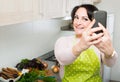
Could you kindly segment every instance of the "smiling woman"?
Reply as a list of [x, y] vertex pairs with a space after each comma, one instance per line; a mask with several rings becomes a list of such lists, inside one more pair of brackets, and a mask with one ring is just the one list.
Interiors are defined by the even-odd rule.
[[[112, 67], [115, 63], [118, 55], [113, 47], [110, 35], [108, 31], [102, 24], [98, 23], [98, 28], [92, 28], [95, 22], [95, 19], [93, 19], [93, 12], [98, 10], [94, 5], [88, 4], [84, 4], [74, 7], [71, 14], [73, 27], [75, 32], [75, 35], [73, 36], [60, 37], [56, 42], [54, 50], [55, 52], [55, 56], [58, 61], [60, 64], [60, 73], [62, 80], [62, 82], [102, 82], [103, 66], [104, 64], [110, 67]], [[95, 32], [99, 31], [103, 29], [103, 33], [96, 34]]]

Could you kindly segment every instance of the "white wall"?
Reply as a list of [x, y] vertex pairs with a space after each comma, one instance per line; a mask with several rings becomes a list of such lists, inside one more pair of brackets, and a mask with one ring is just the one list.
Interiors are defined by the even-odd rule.
[[[109, 13], [113, 13], [115, 16], [115, 23], [114, 28], [113, 39], [113, 43], [115, 48], [118, 53], [120, 53], [120, 22], [119, 24], [120, 18], [120, 0], [101, 0], [102, 2], [101, 3], [97, 5], [99, 9], [105, 10], [109, 12]], [[118, 57], [118, 60], [115, 66], [112, 68], [111, 73], [111, 80], [115, 80], [120, 81], [120, 57]]]
[[46, 53], [49, 51], [53, 50], [54, 46], [54, 44], [57, 38], [58, 38], [61, 31], [60, 30], [60, 26], [63, 25], [64, 25], [68, 22], [66, 21], [62, 21], [55, 19], [52, 20], [35, 21], [34, 21], [26, 23], [17, 24], [13, 25], [3, 26], [0, 27], [0, 67], [11, 66], [15, 66], [21, 59], [25, 58], [29, 58], [31, 59], [37, 57]]

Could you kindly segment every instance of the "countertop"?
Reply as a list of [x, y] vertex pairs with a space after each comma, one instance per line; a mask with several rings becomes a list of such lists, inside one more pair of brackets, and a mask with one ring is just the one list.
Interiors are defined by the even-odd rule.
[[[51, 69], [52, 66], [56, 64], [56, 62], [43, 60], [44, 62], [48, 63], [48, 69]], [[61, 82], [61, 80], [59, 76], [59, 73], [54, 73], [53, 77], [54, 76], [55, 76], [57, 80], [57, 82]], [[0, 82], [4, 82], [2, 81], [0, 80]]]
[[[54, 56], [54, 50], [51, 51], [43, 55], [38, 57], [38, 59], [39, 57], [41, 61], [42, 59], [42, 61], [47, 63], [48, 64], [48, 68], [46, 68], [51, 70], [51, 67], [54, 65], [56, 65], [57, 61]], [[57, 80], [57, 82], [61, 82], [61, 80], [59, 76], [59, 73], [53, 73], [53, 76], [55, 76]], [[0, 82], [2, 82], [1, 80]]]
[[[44, 60], [47, 64], [48, 62], [48, 69], [52, 69], [50, 68], [54, 65], [56, 65], [57, 61], [54, 55], [54, 50], [53, 50], [51, 51], [50, 51], [45, 54], [42, 54], [44, 55], [37, 57], [40, 58], [43, 62]], [[54, 75], [57, 79], [57, 82], [61, 82], [61, 80], [59, 76], [59, 73], [54, 73]]]
[[[55, 65], [56, 63], [52, 61], [44, 61], [48, 63], [48, 69], [51, 69], [52, 65]], [[59, 76], [59, 73], [54, 73], [54, 75], [57, 79], [57, 82], [61, 82], [61, 80]]]

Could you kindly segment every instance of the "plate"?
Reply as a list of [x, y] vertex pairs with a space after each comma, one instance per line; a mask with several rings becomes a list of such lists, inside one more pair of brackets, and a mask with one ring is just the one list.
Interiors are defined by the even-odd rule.
[[0, 77], [0, 80], [4, 82], [8, 82], [13, 81], [14, 82], [18, 80], [20, 80], [18, 79], [22, 76], [18, 76], [17, 78], [13, 79], [12, 78], [8, 79], [7, 80], [2, 77]]
[[[14, 80], [13, 78], [5, 79], [1, 76], [0, 79], [0, 81], [7, 82], [13, 81], [14, 82], [16, 81], [21, 77], [22, 73], [16, 78]], [[17, 68], [9, 67], [8, 68], [11, 68], [17, 70]], [[2, 67], [0, 70], [1, 73], [2, 69]], [[8, 67], [4, 68], [6, 69]]]

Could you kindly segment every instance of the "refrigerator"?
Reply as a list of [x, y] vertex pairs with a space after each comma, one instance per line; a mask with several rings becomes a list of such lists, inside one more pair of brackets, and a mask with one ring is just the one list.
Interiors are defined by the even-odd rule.
[[[107, 15], [107, 28], [111, 36], [111, 37], [113, 41], [113, 37], [114, 27], [114, 14], [112, 13], [108, 14]], [[108, 67], [105, 65], [104, 64], [103, 75], [103, 82], [110, 82], [111, 76], [111, 69], [113, 68]]]

